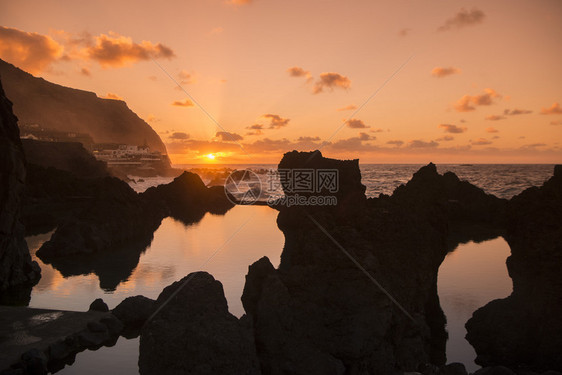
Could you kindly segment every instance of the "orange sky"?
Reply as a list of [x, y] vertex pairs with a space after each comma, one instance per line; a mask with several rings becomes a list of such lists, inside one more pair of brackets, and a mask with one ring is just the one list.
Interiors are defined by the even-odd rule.
[[360, 158], [362, 162], [446, 163], [469, 162], [562, 163], [562, 47], [562, 3], [558, 0], [520, 1], [437, 1], [305, 0], [219, 0], [152, 2], [146, 1], [18, 1], [3, 3], [0, 18], [0, 57], [35, 75], [63, 85], [96, 92], [101, 97], [121, 98], [162, 136], [174, 163], [211, 162], [203, 155], [216, 153], [215, 163], [277, 163], [285, 150], [322, 148], [324, 155], [341, 158]]

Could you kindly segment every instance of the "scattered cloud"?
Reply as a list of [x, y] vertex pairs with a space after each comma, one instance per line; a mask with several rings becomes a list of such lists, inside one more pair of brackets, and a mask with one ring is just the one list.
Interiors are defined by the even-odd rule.
[[485, 117], [485, 120], [493, 121], [497, 121], [506, 119], [506, 117], [501, 115], [489, 115]]
[[[370, 132], [375, 133], [380, 133], [384, 132], [384, 130], [380, 128], [376, 128], [378, 129], [371, 129]], [[388, 131], [390, 131], [389, 129]]]
[[483, 94], [473, 96], [469, 95], [465, 95], [455, 103], [454, 108], [459, 112], [467, 112], [475, 110], [477, 106], [485, 106], [494, 104], [494, 98], [501, 98], [501, 95], [494, 90], [486, 87]]
[[432, 76], [440, 78], [445, 77], [456, 74], [460, 74], [461, 70], [457, 68], [453, 67], [436, 67], [432, 69], [431, 74]]
[[439, 123], [438, 128], [443, 128], [445, 133], [451, 133], [456, 134], [463, 133], [467, 131], [467, 128], [465, 127], [460, 127], [456, 125], [450, 124], [440, 124]]
[[239, 6], [252, 4], [251, 3], [254, 1], [252, 0], [226, 0], [225, 3], [227, 4]]
[[224, 30], [224, 28], [222, 27], [216, 27], [212, 29], [209, 33], [211, 35], [216, 35], [221, 34]]
[[523, 149], [534, 149], [536, 148], [548, 146], [544, 143], [532, 143], [534, 144], [529, 144], [523, 145], [519, 148]]
[[287, 126], [290, 120], [291, 119], [284, 118], [276, 114], [265, 114], [261, 116], [262, 118], [270, 120], [269, 129], [279, 129], [279, 128]]
[[85, 48], [85, 52], [88, 58], [97, 61], [103, 68], [114, 67], [122, 67], [139, 61], [162, 58], [170, 59], [176, 57], [172, 49], [160, 43], [155, 44], [149, 41], [143, 41], [139, 43], [134, 43], [130, 37], [122, 36], [112, 31], [107, 34], [101, 34], [93, 38], [93, 44]]
[[259, 135], [263, 134], [264, 125], [260, 124], [254, 124], [245, 128], [252, 130], [251, 131], [246, 133], [246, 135]]
[[288, 68], [287, 71], [290, 77], [305, 77], [310, 79], [312, 77], [311, 76], [310, 72], [303, 69], [302, 67], [294, 66], [295, 67]]
[[411, 140], [408, 144], [409, 149], [410, 148], [435, 148], [439, 146], [439, 143], [435, 141], [431, 141], [427, 142], [422, 140]]
[[123, 100], [123, 98], [118, 95], [114, 93], [108, 93], [102, 98], [108, 99], [119, 100]]
[[[151, 123], [155, 123], [160, 121], [161, 119], [157, 117], [153, 114], [148, 114], [145, 120], [146, 122]], [[164, 134], [166, 134], [165, 132]]]
[[190, 135], [188, 133], [182, 132], [174, 132], [167, 138], [174, 140], [185, 140], [190, 139]]
[[561, 125], [562, 125], [562, 121], [552, 121], [551, 120], [550, 125], [556, 125], [554, 126]]
[[351, 104], [344, 107], [340, 107], [342, 108], [337, 109], [337, 111], [342, 111], [353, 110], [357, 109], [357, 106], [353, 104]]
[[404, 37], [410, 35], [412, 31], [412, 29], [408, 28], [404, 28], [400, 30], [399, 29], [398, 35], [402, 37]]
[[484, 145], [488, 145], [493, 143], [492, 141], [488, 140], [485, 138], [479, 138], [475, 140], [470, 140], [471, 145], [477, 146]]
[[513, 110], [505, 109], [504, 111], [504, 115], [515, 116], [513, 115], [518, 115], [529, 114], [533, 112], [532, 110], [528, 110], [514, 109]]
[[338, 73], [330, 72], [325, 73], [321, 73], [319, 79], [315, 83], [313, 89], [313, 93], [316, 94], [326, 91], [332, 91], [336, 88], [340, 88], [346, 90], [350, 88], [351, 84], [351, 80], [347, 77]]
[[447, 19], [444, 24], [437, 29], [437, 31], [447, 31], [453, 29], [459, 29], [468, 26], [476, 25], [482, 23], [485, 18], [484, 12], [476, 8], [473, 8], [469, 11], [463, 8], [455, 15], [451, 18]]
[[243, 140], [242, 136], [236, 133], [232, 133], [224, 131], [220, 131], [215, 134], [215, 137], [224, 142], [235, 142]]
[[52, 63], [62, 57], [64, 48], [63, 46], [50, 37], [40, 34], [32, 32], [26, 32], [13, 28], [0, 26], [0, 57], [5, 60], [32, 74], [38, 74], [48, 69]]
[[149, 76], [148, 79], [152, 81], [156, 81], [158, 80], [157, 76], [153, 75]]
[[435, 139], [438, 141], [453, 141], [454, 139], [454, 137], [449, 135], [446, 135], [442, 137]]
[[317, 142], [321, 140], [321, 138], [317, 136], [313, 137], [309, 136], [302, 136], [297, 139], [297, 142]]
[[496, 129], [492, 127], [489, 127], [484, 130], [488, 133], [496, 133], [500, 132]]
[[386, 144], [393, 145], [396, 147], [399, 147], [403, 145], [404, 143], [404, 141], [398, 140], [390, 140], [386, 142]]
[[194, 104], [191, 100], [187, 99], [186, 99], [182, 101], [175, 101], [171, 104], [174, 106], [185, 107], [193, 107], [194, 105]]
[[360, 129], [369, 128], [362, 120], [351, 118], [353, 119], [348, 119], [345, 123], [347, 127], [355, 129]]
[[82, 67], [80, 71], [81, 74], [88, 77], [91, 77], [91, 73], [90, 69], [86, 68], [87, 67]]
[[363, 141], [372, 140], [376, 140], [376, 137], [363, 132], [360, 132], [359, 134], [359, 138]]
[[561, 108], [559, 103], [558, 102], [554, 102], [551, 107], [547, 108], [542, 108], [540, 113], [545, 115], [562, 114], [562, 108]]
[[177, 74], [178, 80], [180, 85], [185, 85], [193, 83], [193, 75], [184, 70], [182, 70]]

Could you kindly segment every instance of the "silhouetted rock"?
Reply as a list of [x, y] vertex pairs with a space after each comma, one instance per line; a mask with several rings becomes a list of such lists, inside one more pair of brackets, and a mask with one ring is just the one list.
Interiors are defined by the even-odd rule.
[[22, 139], [23, 148], [28, 163], [38, 165], [47, 168], [51, 167], [56, 169], [70, 172], [78, 177], [85, 178], [93, 178], [109, 176], [106, 163], [98, 160], [79, 143], [75, 142], [51, 142], [28, 139]]
[[60, 225], [50, 239], [36, 253], [41, 259], [47, 261], [51, 258], [76, 254], [86, 254], [99, 252], [120, 246], [124, 246], [140, 238], [151, 237], [153, 232], [159, 226], [162, 219], [166, 214], [164, 209], [144, 200], [124, 182], [114, 177], [108, 177], [90, 182], [95, 186], [95, 197], [87, 208], [77, 213]]
[[155, 310], [156, 306], [156, 301], [140, 295], [137, 296], [129, 297], [124, 300], [111, 311], [124, 325], [126, 330], [133, 330], [141, 328], [142, 326]]
[[106, 303], [100, 298], [98, 298], [91, 303], [89, 307], [89, 311], [96, 311], [105, 312], [109, 311], [109, 309]]
[[143, 199], [157, 205], [168, 207], [171, 216], [176, 219], [188, 224], [201, 220], [206, 212], [223, 214], [234, 206], [227, 198], [223, 188], [219, 187], [215, 187], [207, 188], [201, 179], [198, 175], [190, 172], [183, 172], [180, 176], [174, 179], [171, 183], [150, 188], [145, 192], [141, 194]]
[[260, 374], [259, 365], [256, 357], [253, 340], [250, 329], [243, 326], [241, 322], [229, 312], [221, 283], [205, 272], [195, 272], [165, 288], [156, 301], [161, 310], [142, 328], [140, 342], [139, 370], [141, 374], [176, 374], [181, 373], [206, 374]]
[[24, 228], [20, 221], [20, 215], [25, 184], [26, 170], [26, 165], [18, 130], [17, 120], [12, 111], [12, 104], [5, 95], [0, 82], [0, 296], [9, 288], [29, 286], [29, 292], [32, 286], [40, 277], [40, 269], [37, 263], [31, 260], [28, 248], [24, 238]]
[[476, 311], [466, 325], [467, 331], [467, 338], [474, 347], [478, 355], [476, 362], [482, 365], [501, 365], [514, 368], [524, 367], [539, 370], [562, 370], [562, 279], [560, 275], [562, 268], [562, 200], [562, 166], [556, 166], [553, 177], [542, 186], [529, 188], [510, 200], [508, 206], [506, 239], [511, 248], [511, 255], [507, 260], [508, 273], [513, 280], [513, 293], [507, 298], [493, 301]]
[[[257, 351], [263, 374], [287, 373], [298, 374], [391, 373], [398, 370], [413, 371], [422, 363], [445, 364], [445, 321], [437, 298], [437, 270], [447, 251], [446, 241], [447, 229], [445, 214], [437, 215], [432, 211], [412, 213], [406, 206], [389, 201], [374, 201], [367, 204], [357, 161], [336, 161], [324, 158], [318, 153], [292, 153], [285, 155], [278, 168], [303, 169], [307, 168], [338, 169], [341, 186], [336, 194], [338, 201], [337, 207], [281, 207], [277, 224], [286, 237], [278, 271], [273, 267], [267, 258], [263, 258], [250, 267], [242, 299], [244, 307], [253, 326]], [[402, 306], [406, 313], [389, 298], [385, 290]], [[359, 263], [359, 268], [347, 255]], [[381, 289], [370, 277], [380, 283]], [[365, 275], [361, 267], [371, 276]]]

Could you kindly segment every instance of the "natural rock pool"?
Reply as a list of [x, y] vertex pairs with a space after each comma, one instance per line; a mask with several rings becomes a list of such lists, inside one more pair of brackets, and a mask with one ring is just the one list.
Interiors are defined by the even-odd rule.
[[[240, 299], [249, 265], [266, 254], [277, 267], [285, 238], [276, 225], [277, 211], [265, 206], [236, 206], [223, 216], [207, 214], [200, 222], [187, 226], [169, 218], [165, 219], [155, 233], [151, 245], [133, 260], [123, 254], [112, 254], [108, 262], [96, 264], [90, 271], [79, 268], [74, 269], [69, 263], [61, 271], [36, 259], [41, 266], [43, 278], [32, 292], [30, 306], [35, 307], [84, 311], [95, 298], [103, 298], [111, 309], [126, 297], [141, 294], [155, 299], [163, 288], [193, 271], [204, 270], [210, 273], [223, 283], [230, 312], [241, 317], [243, 311]], [[512, 285], [506, 269], [505, 261], [510, 252], [509, 245], [501, 237], [479, 243], [470, 242], [460, 245], [447, 255], [439, 269], [438, 288], [441, 306], [447, 317], [447, 328], [449, 335], [447, 346], [447, 362], [463, 362], [470, 372], [476, 369], [474, 350], [464, 338], [466, 333], [464, 325], [474, 311], [494, 299], [506, 297], [511, 293]], [[94, 374], [112, 372], [123, 374], [138, 374], [138, 349], [139, 339], [126, 339], [121, 337], [115, 346], [79, 353], [74, 364], [63, 369], [60, 374]], [[32, 256], [44, 241], [48, 240], [50, 234], [27, 237]]]

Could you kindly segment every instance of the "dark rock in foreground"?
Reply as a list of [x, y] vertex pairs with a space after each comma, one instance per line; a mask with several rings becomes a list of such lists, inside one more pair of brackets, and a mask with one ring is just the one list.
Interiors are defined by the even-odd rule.
[[531, 187], [509, 201], [507, 221], [507, 233], [505, 237], [511, 248], [511, 255], [507, 261], [509, 274], [513, 281], [513, 293], [507, 298], [493, 301], [476, 311], [466, 325], [468, 333], [467, 338], [478, 354], [477, 363], [484, 365], [502, 365], [514, 368], [530, 368], [543, 371], [547, 369], [562, 371], [562, 219], [562, 165], [555, 166], [554, 176], [541, 187]]
[[224, 214], [234, 205], [227, 199], [223, 188], [218, 186], [207, 188], [201, 179], [198, 175], [190, 172], [183, 172], [180, 176], [174, 179], [171, 183], [150, 188], [145, 192], [141, 194], [142, 198], [155, 204], [168, 207], [170, 212], [170, 216], [187, 224], [201, 220], [201, 219], [207, 211], [216, 214]]
[[111, 311], [124, 325], [126, 331], [133, 332], [141, 328], [147, 320], [154, 312], [156, 308], [156, 301], [141, 295], [129, 297], [124, 300]]
[[29, 289], [40, 277], [40, 269], [37, 263], [32, 261], [24, 237], [24, 228], [20, 221], [20, 216], [26, 173], [26, 165], [18, 130], [17, 120], [12, 111], [12, 104], [6, 97], [0, 82], [0, 295], [8, 289], [29, 285]]
[[155, 374], [260, 374], [258, 361], [255, 353], [253, 337], [249, 328], [243, 326], [241, 322], [229, 312], [221, 283], [205, 272], [193, 273], [165, 288], [158, 298], [157, 303], [159, 310], [153, 318], [147, 322], [141, 332], [139, 366], [142, 375]]

